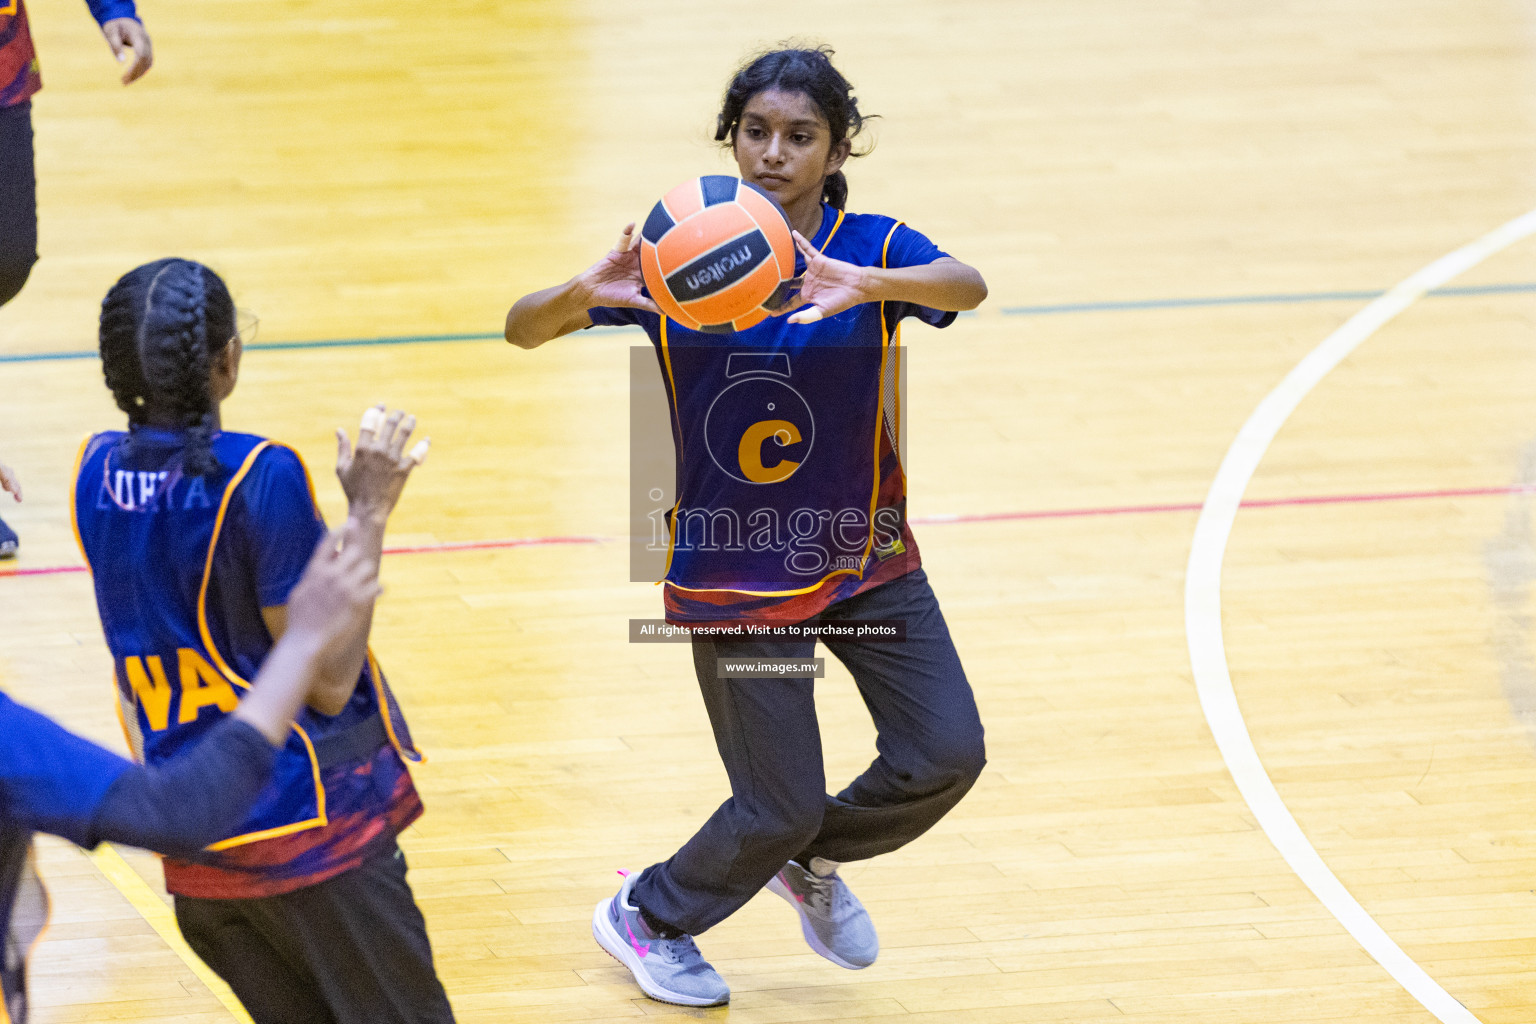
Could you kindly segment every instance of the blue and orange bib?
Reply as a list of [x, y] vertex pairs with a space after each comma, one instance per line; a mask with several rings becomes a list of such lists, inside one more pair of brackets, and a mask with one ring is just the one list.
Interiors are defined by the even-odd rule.
[[[180, 469], [183, 438], [178, 431], [136, 426], [131, 435], [115, 431], [89, 437], [80, 453], [73, 503], [77, 535], [92, 573], [102, 624], [113, 662], [121, 720], [134, 756], [150, 765], [168, 759], [198, 740], [237, 705], [273, 643], [260, 613], [263, 606], [283, 605], [323, 533], [307, 472], [293, 450], [253, 435], [220, 432], [212, 443], [222, 468], [208, 477], [187, 476]], [[264, 870], [302, 880], [326, 873], [324, 857], [295, 874], [280, 870], [281, 862], [239, 848], [326, 827], [333, 816], [324, 779], [329, 769], [367, 766], [387, 743], [392, 762], [419, 760], [404, 719], [375, 660], [370, 655], [348, 708], [333, 718], [305, 709], [277, 760], [273, 782], [236, 833], [210, 846], [203, 865], [249, 871], [253, 858]], [[376, 798], [364, 787], [365, 806], [347, 808], [364, 818], [386, 816], [393, 786], [381, 786]], [[373, 744], [345, 750], [348, 737], [376, 735]], [[323, 753], [340, 739], [343, 753], [330, 759]], [[285, 843], [297, 855], [303, 844]]]

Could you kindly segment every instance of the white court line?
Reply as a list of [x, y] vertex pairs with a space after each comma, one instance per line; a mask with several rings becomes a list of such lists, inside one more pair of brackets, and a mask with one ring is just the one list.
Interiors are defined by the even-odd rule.
[[1225, 654], [1221, 623], [1221, 573], [1226, 545], [1247, 486], [1275, 435], [1308, 393], [1367, 338], [1424, 295], [1536, 231], [1535, 209], [1429, 264], [1368, 304], [1307, 355], [1255, 409], [1230, 447], [1209, 490], [1194, 533], [1186, 577], [1185, 601], [1187, 642], [1201, 706], [1228, 769], [1259, 824], [1297, 875], [1371, 956], [1443, 1024], [1479, 1024], [1478, 1019], [1407, 956], [1344, 887], [1313, 848], [1280, 797], [1257, 754], [1236, 699]]

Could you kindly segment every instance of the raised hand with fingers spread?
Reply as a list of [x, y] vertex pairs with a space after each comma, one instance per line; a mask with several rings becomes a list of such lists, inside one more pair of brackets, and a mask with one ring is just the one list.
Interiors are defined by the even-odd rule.
[[424, 460], [430, 445], [430, 439], [422, 439], [406, 453], [405, 447], [416, 428], [416, 418], [400, 409], [387, 413], [383, 403], [364, 411], [355, 449], [343, 428], [336, 428], [338, 450], [336, 472], [349, 504], [349, 517], [361, 523], [382, 522], [394, 508], [412, 470]]
[[873, 298], [868, 291], [868, 275], [869, 269], [829, 257], [818, 250], [797, 231], [791, 233], [797, 248], [807, 263], [798, 298], [783, 309], [774, 311], [776, 316], [791, 312], [788, 323], [801, 324], [812, 323], [825, 317], [834, 315]]

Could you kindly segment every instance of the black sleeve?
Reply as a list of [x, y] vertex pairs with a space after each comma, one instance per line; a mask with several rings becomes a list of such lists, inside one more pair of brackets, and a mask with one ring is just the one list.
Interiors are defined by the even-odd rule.
[[110, 786], [92, 821], [90, 846], [99, 841], [111, 841], [177, 856], [191, 856], [227, 835], [243, 820], [270, 778], [277, 752], [259, 731], [242, 721], [225, 720], [185, 754], [158, 766], [137, 765], [125, 772]]

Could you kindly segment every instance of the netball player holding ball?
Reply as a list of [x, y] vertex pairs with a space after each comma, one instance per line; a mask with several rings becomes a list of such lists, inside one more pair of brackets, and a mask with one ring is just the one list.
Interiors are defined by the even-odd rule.
[[[305, 466], [293, 450], [262, 437], [222, 430], [220, 406], [235, 388], [242, 351], [234, 304], [222, 279], [200, 263], [169, 258], [138, 267], [118, 280], [102, 302], [100, 345], [106, 383], [129, 424], [88, 438], [79, 455], [73, 507], [115, 673], [124, 727], [138, 760], [165, 765], [211, 741], [289, 629], [289, 599], [324, 531]], [[368, 650], [372, 603], [346, 642], [324, 665], [322, 683], [285, 737], [269, 785], [240, 823], [201, 851], [165, 859], [165, 878], [181, 931], [194, 951], [228, 983], [257, 1024], [350, 1024], [450, 1022], [452, 1017], [395, 837], [423, 812], [406, 763], [420, 759], [382, 673]], [[356, 449], [339, 430], [337, 474], [348, 499], [348, 540], [377, 562], [386, 520], [426, 442], [406, 452], [415, 419], [378, 408], [365, 413]]]
[[[905, 482], [895, 438], [893, 398], [881, 396], [901, 319], [911, 316], [940, 328], [987, 296], [980, 274], [891, 217], [846, 213], [847, 183], [841, 170], [863, 121], [850, 88], [823, 50], [784, 49], [761, 55], [742, 68], [728, 85], [715, 137], [730, 144], [743, 180], [772, 196], [786, 214], [803, 261], [801, 291], [774, 316], [733, 334], [702, 333], [664, 315], [645, 289], [631, 224], [608, 256], [567, 283], [525, 296], [508, 311], [505, 338], [526, 349], [592, 325], [639, 325], [655, 343], [674, 418], [678, 473], [665, 597], [667, 620], [686, 625], [834, 623], [849, 620], [903, 620], [905, 643], [825, 641], [853, 676], [878, 730], [876, 761], [836, 796], [826, 795], [812, 678], [724, 678], [716, 672], [719, 658], [806, 658], [816, 640], [693, 639], [693, 662], [733, 794], [671, 858], [630, 876], [594, 913], [593, 934], [653, 999], [697, 1007], [728, 1002], [729, 988], [691, 939], [735, 912], [765, 886], [791, 903], [813, 950], [840, 966], [857, 970], [873, 963], [879, 944], [868, 914], [837, 873], [838, 864], [896, 850], [928, 830], [967, 793], [984, 766], [983, 732], [974, 698], [905, 522]], [[689, 542], [689, 511], [744, 525], [735, 545]], [[838, 528], [863, 537], [852, 565], [816, 565], [813, 548], [834, 546]], [[749, 391], [715, 402], [736, 377], [783, 398], [750, 409]], [[759, 420], [719, 442], [710, 420], [741, 415]], [[823, 534], [793, 525], [808, 502]], [[787, 560], [776, 536], [786, 525], [799, 542]], [[816, 573], [797, 579], [808, 558]], [[789, 411], [802, 398], [807, 417]], [[842, 519], [861, 508], [863, 521]]]

